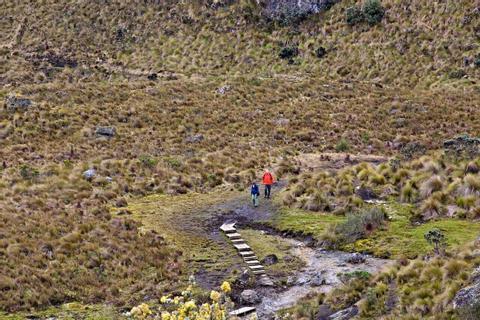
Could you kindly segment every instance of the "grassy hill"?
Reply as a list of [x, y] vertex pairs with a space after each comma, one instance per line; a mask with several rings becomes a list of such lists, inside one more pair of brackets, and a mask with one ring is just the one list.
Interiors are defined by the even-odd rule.
[[[478, 135], [480, 127], [477, 111], [480, 99], [480, 8], [474, 1], [382, 0], [385, 15], [379, 24], [360, 23], [352, 26], [346, 22], [347, 9], [359, 1], [340, 1], [329, 10], [298, 21], [273, 21], [265, 18], [264, 9], [254, 1], [196, 2], [156, 1], [5, 0], [0, 7], [0, 98], [6, 103], [0, 114], [0, 309], [10, 311], [30, 309], [72, 301], [131, 306], [147, 296], [155, 297], [173, 286], [182, 274], [181, 257], [154, 233], [142, 234], [131, 219], [109, 215], [110, 206], [125, 208], [129, 198], [150, 193], [178, 194], [193, 191], [203, 192], [222, 185], [244, 188], [262, 167], [281, 162], [287, 172], [292, 169], [289, 157], [302, 152], [341, 151], [395, 155], [409, 142], [421, 143], [428, 149], [438, 149], [444, 140], [461, 133]], [[24, 108], [8, 107], [17, 99], [28, 99], [30, 105]], [[98, 128], [115, 129], [111, 137], [99, 133]], [[86, 179], [83, 174], [88, 169], [95, 169], [95, 177]]]

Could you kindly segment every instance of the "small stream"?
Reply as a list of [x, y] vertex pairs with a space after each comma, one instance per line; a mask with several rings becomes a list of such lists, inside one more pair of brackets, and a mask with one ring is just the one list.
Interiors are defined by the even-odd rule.
[[319, 248], [311, 248], [299, 241], [291, 239], [287, 239], [292, 245], [291, 254], [299, 257], [305, 261], [305, 267], [296, 273], [294, 278], [289, 279], [292, 285], [281, 292], [272, 290], [263, 292], [263, 298], [261, 303], [257, 306], [257, 311], [261, 319], [265, 318], [272, 315], [279, 310], [293, 306], [302, 298], [306, 296], [310, 293], [325, 293], [342, 284], [338, 274], [359, 271], [366, 271], [372, 274], [379, 272], [380, 270], [392, 262], [388, 260], [364, 256], [366, 261], [354, 264], [347, 262], [353, 254], [340, 251], [329, 251]]

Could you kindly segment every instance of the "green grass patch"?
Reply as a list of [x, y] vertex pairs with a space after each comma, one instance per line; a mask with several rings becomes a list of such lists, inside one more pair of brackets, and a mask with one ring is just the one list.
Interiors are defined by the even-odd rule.
[[[128, 216], [142, 223], [142, 230], [154, 230], [165, 238], [167, 242], [182, 252], [190, 272], [202, 269], [219, 271], [228, 269], [234, 261], [238, 263], [242, 260], [237, 255], [233, 246], [222, 246], [217, 242], [211, 239], [205, 232], [205, 222], [215, 214], [214, 210], [207, 209], [224, 201], [239, 196], [238, 192], [227, 191], [204, 194], [196, 193], [175, 196], [160, 194], [152, 195], [138, 199], [131, 199], [127, 208], [132, 214]], [[113, 215], [123, 209], [111, 208]]]
[[427, 242], [424, 237], [425, 233], [434, 228], [440, 229], [445, 235], [447, 239], [447, 243], [450, 248], [462, 245], [474, 240], [480, 232], [480, 223], [464, 220], [450, 218], [438, 220], [415, 226], [410, 223], [410, 206], [397, 203], [390, 203], [385, 206], [388, 213], [392, 219], [386, 227], [373, 233], [368, 239], [359, 240], [352, 244], [346, 245], [343, 249], [351, 251], [357, 251], [369, 253], [382, 257], [393, 257], [405, 256], [413, 259], [419, 255], [432, 251], [432, 247]]
[[[460, 246], [476, 239], [480, 231], [480, 223], [460, 219], [448, 218], [433, 221], [415, 226], [410, 223], [411, 206], [393, 202], [385, 205], [387, 213], [391, 219], [385, 226], [374, 232], [367, 238], [343, 246], [341, 250], [369, 253], [378, 257], [393, 258], [404, 256], [411, 258], [430, 252], [432, 248], [423, 237], [426, 232], [434, 228], [442, 230], [446, 237], [449, 248]], [[299, 209], [283, 208], [270, 224], [280, 230], [309, 234], [318, 240], [330, 226], [336, 225], [345, 221], [345, 217], [328, 214], [310, 212]]]
[[41, 311], [31, 312], [22, 312], [10, 314], [2, 313], [0, 311], [0, 320], [13, 320], [36, 319], [47, 319], [70, 320], [80, 319], [87, 320], [103, 320], [128, 319], [121, 315], [115, 308], [105, 305], [85, 305], [80, 303], [72, 302], [56, 307], [52, 307]]
[[[292, 272], [302, 267], [304, 263], [301, 259], [290, 254], [290, 250], [292, 247], [292, 243], [278, 236], [270, 235], [265, 234], [258, 230], [245, 229], [239, 231], [247, 243], [256, 254], [260, 261], [269, 255], [273, 254], [277, 256], [279, 260], [278, 263], [265, 267], [269, 274], [272, 274], [276, 276], [286, 276]], [[288, 255], [290, 259], [285, 259]]]
[[330, 226], [344, 222], [346, 217], [320, 213], [314, 213], [299, 209], [287, 208], [283, 208], [275, 218], [271, 222], [272, 226], [281, 231], [290, 231], [313, 235], [315, 238], [319, 238]]

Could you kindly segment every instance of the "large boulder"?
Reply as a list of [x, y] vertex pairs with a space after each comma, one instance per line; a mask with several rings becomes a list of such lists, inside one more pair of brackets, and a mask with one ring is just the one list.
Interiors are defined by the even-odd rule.
[[358, 313], [358, 308], [357, 306], [353, 306], [346, 309], [341, 310], [333, 314], [328, 317], [329, 320], [347, 320], [351, 319], [357, 315]]
[[256, 304], [260, 302], [261, 302], [261, 298], [256, 291], [248, 289], [249, 290], [246, 290], [242, 291], [241, 296], [242, 301], [246, 304]]
[[472, 275], [472, 284], [469, 286], [462, 289], [458, 291], [453, 301], [453, 307], [456, 309], [472, 307], [480, 301], [480, 267], [477, 267], [474, 271]]
[[116, 135], [116, 129], [117, 128], [108, 126], [109, 127], [98, 127], [96, 128], [95, 133], [97, 136], [106, 137], [110, 138]]
[[366, 261], [366, 257], [363, 254], [359, 253], [351, 253], [345, 260], [346, 262], [352, 264], [360, 264], [365, 262]]
[[275, 254], [271, 254], [264, 257], [261, 261], [262, 264], [267, 266], [272, 265], [278, 263], [278, 258]]
[[334, 5], [341, 0], [263, 0], [264, 8], [263, 13], [269, 18], [273, 20], [282, 20], [289, 21], [301, 19], [308, 15], [323, 12], [329, 10]]
[[5, 108], [6, 110], [11, 112], [20, 111], [24, 111], [28, 109], [33, 105], [31, 100], [26, 98], [14, 96], [15, 95], [7, 95], [5, 99]]

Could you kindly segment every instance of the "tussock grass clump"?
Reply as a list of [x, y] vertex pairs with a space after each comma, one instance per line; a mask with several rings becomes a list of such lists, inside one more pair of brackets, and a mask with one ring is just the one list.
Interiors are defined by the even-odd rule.
[[[392, 161], [375, 166], [367, 163], [362, 163], [351, 167], [347, 167], [334, 174], [321, 172], [306, 176], [297, 177], [293, 189], [292, 196], [297, 198], [302, 197], [313, 199], [316, 192], [322, 193], [336, 213], [342, 213], [354, 211], [363, 206], [366, 201], [373, 199], [391, 200], [414, 204], [417, 209], [417, 214], [411, 221], [425, 221], [443, 217], [473, 218], [478, 216], [480, 204], [477, 198], [480, 193], [480, 175], [471, 172], [474, 168], [473, 164], [479, 161], [478, 159], [468, 161], [449, 158], [444, 155], [437, 154], [432, 156], [425, 156], [411, 161], [398, 163]], [[310, 206], [313, 210], [318, 211], [319, 206]], [[308, 206], [299, 206], [305, 209], [309, 210]], [[473, 167], [467, 171], [465, 167]], [[291, 199], [290, 203], [296, 202]]]

